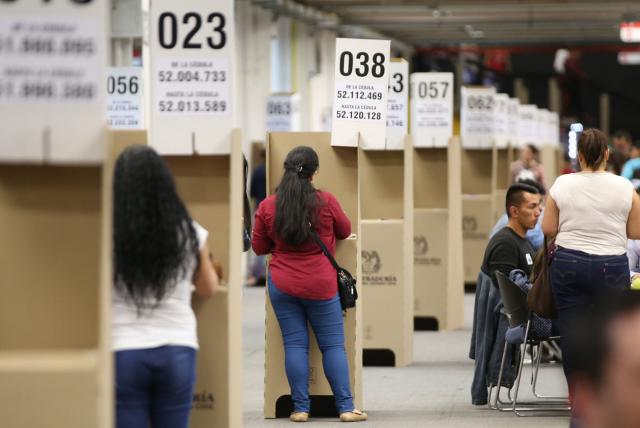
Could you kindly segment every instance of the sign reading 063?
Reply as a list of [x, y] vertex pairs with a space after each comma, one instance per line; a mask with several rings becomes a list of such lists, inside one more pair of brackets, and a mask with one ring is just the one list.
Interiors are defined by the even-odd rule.
[[161, 152], [167, 154], [188, 154], [194, 151], [204, 154], [227, 153], [221, 148], [228, 143], [224, 141], [231, 131], [232, 95], [233, 84], [232, 73], [232, 62], [234, 54], [233, 0], [191, 0], [187, 2], [178, 2], [171, 0], [152, 0], [150, 13], [151, 79], [152, 101], [151, 114], [152, 144]]

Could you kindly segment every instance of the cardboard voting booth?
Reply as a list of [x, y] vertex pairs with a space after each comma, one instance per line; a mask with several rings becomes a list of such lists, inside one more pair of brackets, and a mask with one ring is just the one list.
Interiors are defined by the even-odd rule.
[[[541, 162], [544, 167], [545, 177], [545, 184], [547, 188], [550, 188], [559, 174], [559, 169], [564, 162], [563, 153], [559, 145], [553, 144], [550, 144], [541, 146], [540, 154]], [[558, 161], [560, 157], [561, 162]]]
[[0, 291], [3, 297], [0, 301], [0, 405], [1, 425], [7, 427], [96, 428], [111, 428], [113, 423], [113, 385], [110, 312], [111, 298], [111, 179], [112, 157], [107, 155], [104, 163], [85, 165], [0, 164], [0, 234], [3, 243], [0, 249]]
[[164, 157], [175, 179], [178, 191], [193, 218], [209, 231], [207, 242], [212, 255], [223, 264], [223, 283], [227, 288], [226, 292], [220, 293], [205, 301], [194, 295], [193, 304], [197, 319], [199, 347], [196, 370], [197, 375], [190, 426], [194, 428], [217, 426], [242, 427], [242, 272], [241, 267], [242, 245], [242, 212], [243, 172], [242, 149], [239, 130], [233, 130], [231, 137], [230, 154], [210, 155], [170, 156]]
[[448, 148], [414, 148], [413, 180], [414, 184], [414, 236], [413, 240], [414, 264], [414, 326], [416, 330], [434, 329], [449, 330], [461, 327], [463, 322], [463, 270], [462, 231], [460, 227], [462, 220], [460, 151], [459, 138], [450, 139]]
[[462, 220], [463, 240], [464, 282], [475, 284], [482, 262], [489, 234], [493, 225], [493, 206], [495, 205], [492, 180], [493, 176], [493, 150], [485, 150], [463, 149], [461, 153], [462, 193]]
[[[359, 205], [358, 194], [358, 156], [357, 149], [349, 147], [331, 147], [331, 133], [291, 133], [280, 132], [267, 134], [267, 185], [269, 194], [273, 194], [282, 176], [284, 160], [289, 151], [300, 145], [312, 147], [319, 156], [319, 172], [314, 178], [314, 183], [317, 188], [329, 191], [336, 197], [351, 220], [353, 234], [358, 232]], [[362, 325], [362, 315], [363, 297], [359, 261], [360, 249], [359, 234], [338, 243], [336, 253], [337, 262], [359, 279], [357, 285], [360, 296], [355, 308], [348, 310], [344, 323], [346, 348], [350, 372], [352, 392], [356, 408], [362, 408], [362, 339], [359, 332]], [[281, 332], [267, 294], [266, 302], [265, 339], [265, 393], [264, 414], [265, 418], [288, 417], [293, 409], [284, 364], [284, 350]], [[310, 369], [309, 378], [310, 382], [311, 414], [319, 416], [337, 416], [332, 392], [324, 374], [322, 363], [322, 355], [310, 328], [311, 340], [309, 354]]]
[[392, 365], [398, 367], [405, 366], [413, 361], [413, 284], [413, 244], [413, 191], [412, 158], [413, 152], [409, 138], [405, 136], [404, 143], [405, 149], [401, 151], [372, 151], [360, 150], [358, 166], [360, 193], [360, 209], [362, 252], [362, 285], [364, 289], [362, 299], [363, 323], [363, 364], [368, 365]]
[[[192, 304], [197, 318], [199, 349], [197, 358], [196, 381], [190, 427], [227, 426], [242, 426], [242, 361], [239, 357], [242, 353], [242, 315], [242, 273], [241, 269], [242, 239], [242, 193], [243, 189], [242, 150], [239, 130], [233, 130], [230, 154], [178, 156], [163, 156], [175, 180], [178, 192], [185, 203], [191, 216], [209, 232], [207, 244], [214, 257], [223, 264], [223, 274], [222, 285], [227, 287], [226, 292], [221, 292], [206, 301], [194, 295]], [[120, 131], [115, 150], [119, 152], [127, 146], [135, 144], [148, 144], [147, 131]]]

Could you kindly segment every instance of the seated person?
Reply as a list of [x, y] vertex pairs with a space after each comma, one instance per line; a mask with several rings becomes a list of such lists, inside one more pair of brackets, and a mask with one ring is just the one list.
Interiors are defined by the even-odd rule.
[[[544, 240], [544, 235], [541, 228], [544, 213], [542, 211], [534, 228], [527, 231], [526, 238], [531, 244], [536, 251], [543, 246]], [[544, 198], [546, 194], [545, 188], [536, 181], [528, 179], [524, 179], [522, 180], [518, 180], [517, 183], [527, 184], [537, 188], [541, 196], [541, 212], [544, 204]], [[508, 216], [506, 212], [498, 219], [489, 236], [490, 238], [507, 225], [508, 221]]]
[[508, 224], [492, 236], [486, 248], [481, 270], [492, 279], [493, 285], [497, 287], [496, 270], [508, 277], [513, 269], [520, 269], [530, 275], [533, 265], [535, 250], [526, 238], [526, 232], [534, 228], [541, 214], [541, 195], [537, 188], [527, 184], [515, 183], [508, 189], [506, 197], [506, 209], [508, 216]]

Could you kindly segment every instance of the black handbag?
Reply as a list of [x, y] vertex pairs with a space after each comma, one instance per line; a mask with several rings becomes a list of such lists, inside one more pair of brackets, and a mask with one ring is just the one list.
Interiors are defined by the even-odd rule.
[[356, 287], [356, 279], [345, 269], [340, 267], [337, 263], [335, 259], [330, 253], [323, 242], [315, 231], [312, 230], [311, 233], [314, 239], [324, 254], [330, 261], [337, 272], [337, 276], [338, 292], [340, 299], [341, 306], [343, 311], [349, 308], [355, 307], [356, 301], [358, 299], [358, 295]]

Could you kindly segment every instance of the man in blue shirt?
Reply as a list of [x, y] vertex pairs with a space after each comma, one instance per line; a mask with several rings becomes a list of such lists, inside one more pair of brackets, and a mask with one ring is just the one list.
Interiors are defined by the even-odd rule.
[[[631, 152], [630, 153], [631, 159], [627, 161], [624, 165], [622, 170], [621, 175], [629, 180], [632, 180], [640, 178], [640, 140], [635, 140], [632, 144]], [[638, 177], [633, 175], [638, 174]]]
[[[526, 238], [535, 250], [537, 250], [543, 246], [544, 240], [544, 235], [541, 228], [542, 221], [544, 214], [544, 210], [540, 215], [534, 228], [527, 231]], [[529, 179], [523, 179], [516, 182], [535, 187], [539, 192], [543, 200], [546, 194], [545, 188], [536, 181]], [[500, 218], [495, 225], [492, 230], [489, 237], [490, 238], [507, 225], [508, 221], [508, 217], [505, 212]]]

